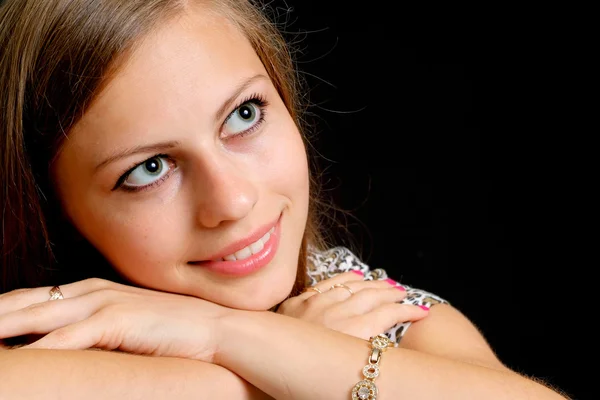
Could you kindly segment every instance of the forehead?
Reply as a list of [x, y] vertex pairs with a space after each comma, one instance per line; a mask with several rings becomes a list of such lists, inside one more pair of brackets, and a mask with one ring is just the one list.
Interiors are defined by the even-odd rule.
[[[132, 133], [132, 143], [126, 143], [126, 136], [123, 145], [136, 145], [138, 130], [153, 126], [159, 126], [166, 120], [183, 122], [188, 115], [197, 118], [204, 116], [209, 117], [242, 81], [259, 73], [267, 75], [261, 61], [245, 36], [226, 18], [216, 13], [197, 8], [188, 10], [176, 18], [164, 24], [142, 40], [133, 53], [129, 55], [74, 129], [70, 145], [87, 147], [92, 139], [95, 145], [114, 137], [114, 132]], [[82, 130], [86, 131], [86, 135], [77, 135]]]

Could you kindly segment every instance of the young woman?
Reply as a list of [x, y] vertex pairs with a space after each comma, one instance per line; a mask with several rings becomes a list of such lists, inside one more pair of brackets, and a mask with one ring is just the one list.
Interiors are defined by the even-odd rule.
[[2, 217], [2, 283], [0, 299], [0, 339], [20, 338], [27, 345], [0, 352], [0, 398], [158, 398], [392, 399], [396, 398], [447, 399], [564, 399], [554, 391], [503, 366], [475, 327], [459, 312], [438, 296], [395, 283], [381, 270], [371, 270], [344, 248], [324, 246], [318, 228], [317, 183], [312, 181], [301, 122], [302, 95], [285, 42], [259, 8], [243, 0], [7, 0], [0, 9], [0, 86]]

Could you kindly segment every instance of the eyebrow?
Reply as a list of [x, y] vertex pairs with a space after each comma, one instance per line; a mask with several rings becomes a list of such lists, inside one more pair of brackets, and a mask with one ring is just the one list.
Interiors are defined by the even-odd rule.
[[95, 172], [107, 165], [113, 162], [130, 156], [136, 154], [140, 153], [159, 152], [166, 150], [171, 149], [181, 144], [177, 141], [168, 141], [166, 142], [158, 143], [150, 145], [142, 146], [138, 146], [120, 151], [116, 153], [111, 155], [95, 167]]
[[[111, 155], [95, 167], [95, 172], [107, 165], [118, 160], [140, 153], [159, 152], [177, 147], [180, 143], [176, 141], [170, 141], [144, 146], [139, 146], [132, 148], [123, 150]], [[244, 91], [256, 81], [262, 79], [268, 79], [265, 75], [259, 73], [243, 81], [233, 92], [218, 110], [215, 116], [216, 120], [221, 120], [232, 106], [232, 105], [242, 92]]]
[[218, 110], [214, 118], [218, 121], [222, 120], [228, 112], [232, 105], [242, 92], [244, 91], [256, 81], [262, 79], [269, 79], [263, 74], [257, 74], [243, 81], [223, 104]]

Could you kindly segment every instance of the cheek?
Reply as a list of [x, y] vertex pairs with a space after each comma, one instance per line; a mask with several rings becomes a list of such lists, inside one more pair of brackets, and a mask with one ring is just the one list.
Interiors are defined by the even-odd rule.
[[[182, 246], [185, 242], [183, 236], [184, 229], [176, 222], [180, 220], [175, 214], [179, 209], [173, 201], [159, 206], [150, 204], [130, 209], [126, 212], [119, 209], [106, 210], [106, 205], [102, 214], [87, 213], [77, 216], [77, 225], [85, 236], [108, 260], [118, 271], [135, 281], [141, 270], [145, 276], [151, 276], [163, 269], [164, 265], [171, 265], [180, 258], [183, 251]], [[88, 210], [98, 209], [91, 204]]]
[[274, 142], [273, 146], [270, 150], [268, 160], [264, 168], [275, 191], [288, 198], [297, 206], [308, 201], [309, 180], [307, 160], [304, 145], [300, 134], [294, 125], [289, 130], [287, 134], [278, 133], [278, 140]]
[[[114, 265], [146, 264], [148, 260], [156, 259], [156, 254], [152, 254], [152, 247], [147, 244], [164, 243], [168, 241], [170, 224], [162, 223], [166, 228], [162, 229], [158, 224], [150, 224], [149, 221], [155, 221], [163, 219], [166, 215], [159, 213], [153, 213], [153, 207], [133, 207], [124, 202], [115, 204], [114, 195], [97, 189], [90, 181], [89, 176], [84, 174], [84, 168], [76, 168], [72, 167], [82, 164], [77, 160], [77, 155], [81, 152], [76, 147], [64, 153], [58, 160], [57, 167], [60, 174], [56, 174], [59, 192], [64, 211], [80, 233]], [[154, 214], [149, 219], [149, 212]]]

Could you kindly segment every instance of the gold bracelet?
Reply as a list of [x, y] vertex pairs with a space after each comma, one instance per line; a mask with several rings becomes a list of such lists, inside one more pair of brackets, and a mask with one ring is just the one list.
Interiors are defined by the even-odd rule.
[[352, 400], [377, 400], [378, 390], [374, 382], [374, 381], [379, 375], [379, 365], [382, 353], [389, 347], [393, 346], [393, 343], [383, 334], [370, 338], [370, 342], [372, 347], [371, 354], [368, 361], [368, 364], [364, 367], [362, 372], [365, 378], [357, 383], [352, 390]]

